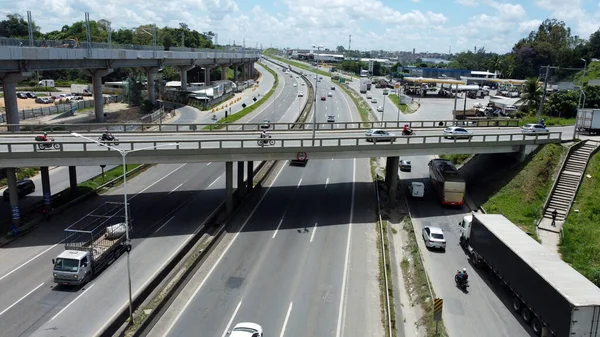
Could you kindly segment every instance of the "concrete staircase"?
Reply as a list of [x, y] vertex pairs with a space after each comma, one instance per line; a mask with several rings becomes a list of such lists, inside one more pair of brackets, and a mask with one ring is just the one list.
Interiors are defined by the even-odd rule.
[[589, 158], [598, 146], [598, 142], [586, 140], [582, 142], [583, 144], [574, 150], [570, 151], [562, 167], [561, 171], [555, 184], [545, 208], [543, 217], [547, 219], [552, 219], [552, 213], [555, 209], [557, 212], [556, 222], [564, 222], [567, 216], [577, 192], [581, 181], [586, 169]]

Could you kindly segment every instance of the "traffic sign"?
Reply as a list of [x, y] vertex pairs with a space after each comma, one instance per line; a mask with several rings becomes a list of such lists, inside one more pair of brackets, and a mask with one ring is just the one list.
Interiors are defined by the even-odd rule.
[[307, 153], [305, 152], [298, 152], [297, 155], [297, 159], [301, 161], [303, 161], [307, 159]]
[[395, 89], [399, 89], [400, 88], [400, 84], [398, 83], [397, 82], [394, 86]]
[[437, 298], [434, 301], [434, 321], [441, 321], [442, 319], [443, 303], [443, 299]]

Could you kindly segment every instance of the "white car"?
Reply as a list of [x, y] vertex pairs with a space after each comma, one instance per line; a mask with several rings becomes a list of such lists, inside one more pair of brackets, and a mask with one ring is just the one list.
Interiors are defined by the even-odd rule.
[[377, 103], [377, 101], [374, 97], [371, 101], [371, 103]]
[[446, 245], [446, 241], [442, 229], [438, 227], [427, 226], [423, 228], [422, 234], [423, 238], [426, 248], [438, 248], [445, 251]]
[[444, 138], [453, 139], [468, 139], [472, 138], [472, 132], [469, 131], [461, 127], [449, 127], [443, 130], [443, 136]]
[[378, 106], [377, 109], [378, 112], [383, 112], [384, 110], [382, 106]]
[[367, 99], [372, 99], [372, 95], [368, 94], [366, 96]]
[[332, 92], [329, 92], [328, 95], [328, 97], [332, 97], [333, 93], [332, 95]]
[[263, 331], [261, 326], [255, 323], [247, 322], [243, 322], [235, 325], [235, 327], [230, 331], [228, 333], [230, 337], [263, 337]]
[[293, 86], [296, 87], [297, 87], [297, 83], [294, 83]]
[[335, 115], [328, 115], [327, 120], [327, 122], [335, 122]]
[[373, 142], [382, 141], [388, 141], [392, 142], [396, 140], [396, 138], [395, 134], [387, 132], [387, 131], [380, 129], [369, 129], [365, 134], [367, 138], [367, 141]]
[[300, 84], [303, 86], [305, 86], [305, 83], [303, 82]]
[[298, 97], [303, 97], [303, 92], [299, 92], [298, 95]]
[[521, 128], [522, 133], [527, 133], [532, 134], [536, 133], [541, 134], [546, 134], [550, 132], [547, 128], [540, 124], [526, 124]]

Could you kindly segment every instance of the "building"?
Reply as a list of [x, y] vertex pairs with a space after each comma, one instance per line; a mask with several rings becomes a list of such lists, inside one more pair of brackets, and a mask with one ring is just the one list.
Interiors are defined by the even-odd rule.
[[497, 70], [493, 73], [492, 73], [488, 71], [471, 71], [471, 75], [470, 76], [474, 78], [498, 78], [500, 74]]
[[433, 68], [425, 68], [409, 66], [403, 66], [399, 67], [399, 71], [406, 76], [414, 77], [433, 78], [450, 78], [459, 79], [462, 77], [471, 75], [471, 71], [463, 69], [455, 69]]

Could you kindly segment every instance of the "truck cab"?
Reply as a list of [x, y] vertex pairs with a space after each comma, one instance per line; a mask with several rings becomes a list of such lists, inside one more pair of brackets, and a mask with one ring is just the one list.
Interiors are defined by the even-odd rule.
[[460, 233], [460, 241], [461, 245], [467, 244], [466, 243], [470, 237], [471, 227], [473, 216], [471, 215], [465, 215], [460, 223], [459, 221]]
[[53, 266], [54, 264], [53, 271], [54, 282], [58, 284], [77, 286], [85, 282], [92, 274], [91, 263], [89, 254], [87, 251], [67, 250], [60, 254], [57, 258], [52, 260]]

